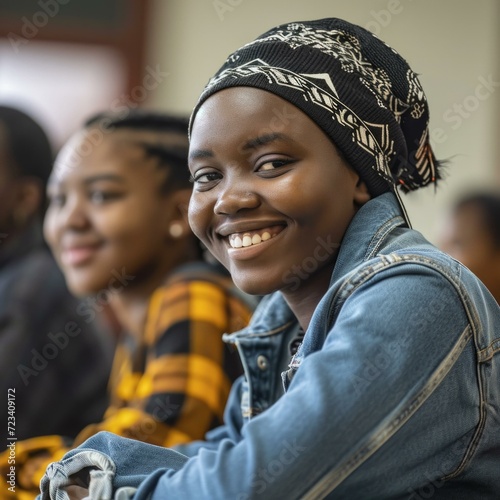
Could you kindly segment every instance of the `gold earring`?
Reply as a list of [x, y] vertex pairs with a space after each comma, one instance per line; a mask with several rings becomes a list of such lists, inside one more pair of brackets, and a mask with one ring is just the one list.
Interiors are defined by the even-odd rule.
[[184, 229], [181, 223], [177, 222], [174, 222], [170, 225], [169, 230], [170, 236], [175, 239], [177, 239], [181, 237], [184, 233]]

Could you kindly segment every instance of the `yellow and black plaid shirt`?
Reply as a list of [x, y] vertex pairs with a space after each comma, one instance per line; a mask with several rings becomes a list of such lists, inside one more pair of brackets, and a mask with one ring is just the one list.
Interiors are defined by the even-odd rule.
[[[223, 413], [232, 382], [243, 372], [237, 352], [222, 342], [222, 333], [237, 331], [247, 325], [252, 312], [251, 304], [237, 291], [229, 278], [203, 265], [201, 269], [185, 267], [154, 292], [150, 300], [145, 331], [141, 342], [135, 342], [131, 336], [124, 336], [117, 348], [110, 380], [111, 403], [102, 422], [85, 427], [72, 444], [76, 446], [101, 430], [153, 444], [168, 447], [202, 438], [208, 430], [222, 423]], [[48, 463], [59, 460], [69, 449], [60, 437], [48, 436], [17, 443], [17, 462], [18, 480], [24, 488], [33, 487], [35, 491]], [[34, 453], [44, 450], [50, 452], [42, 459], [32, 458]]]

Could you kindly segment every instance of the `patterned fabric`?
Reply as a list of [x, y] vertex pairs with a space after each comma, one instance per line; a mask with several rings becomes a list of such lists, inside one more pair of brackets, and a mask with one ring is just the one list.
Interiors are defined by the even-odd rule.
[[[372, 195], [376, 196], [399, 186], [405, 191], [416, 189], [439, 180], [438, 165], [430, 146], [428, 128], [429, 114], [425, 95], [416, 75], [401, 56], [371, 33], [360, 27], [338, 19], [325, 19], [316, 21], [296, 22], [276, 27], [230, 55], [225, 64], [208, 83], [193, 112], [191, 123], [202, 103], [213, 93], [228, 87], [247, 86], [259, 88], [273, 93], [292, 103], [314, 120], [330, 138], [366, 183]], [[289, 119], [284, 115], [281, 120]]]
[[[232, 382], [243, 372], [237, 351], [222, 342], [222, 333], [238, 331], [249, 323], [254, 302], [236, 289], [228, 277], [218, 272], [211, 266], [202, 263], [183, 267], [154, 293], [150, 300], [146, 327], [143, 338], [136, 340], [130, 336], [124, 336], [117, 348], [110, 379], [111, 403], [102, 422], [87, 426], [75, 439], [73, 446], [79, 445], [89, 437], [104, 430], [126, 437], [166, 447], [203, 438], [207, 431], [223, 423], [223, 412]], [[38, 441], [38, 450], [34, 445], [32, 451], [42, 451], [44, 444], [51, 445], [50, 456], [23, 464], [30, 470], [30, 474], [24, 473], [18, 459], [18, 478], [24, 478], [23, 487], [32, 489], [34, 498], [40, 480], [50, 462], [57, 460], [69, 449], [54, 435]]]

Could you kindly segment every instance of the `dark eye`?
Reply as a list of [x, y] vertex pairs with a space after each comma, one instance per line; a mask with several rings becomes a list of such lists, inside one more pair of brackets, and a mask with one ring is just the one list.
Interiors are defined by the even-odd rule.
[[205, 174], [202, 170], [202, 172], [198, 173], [192, 177], [192, 182], [200, 184], [207, 184], [214, 181], [218, 180], [221, 178], [221, 174], [217, 172], [205, 172]]
[[106, 197], [105, 198], [105, 193], [104, 193], [101, 191], [91, 191], [89, 197], [92, 202], [98, 204], [100, 204], [104, 202]]
[[97, 204], [102, 204], [108, 201], [122, 197], [121, 193], [114, 192], [101, 190], [94, 190], [89, 193], [89, 197], [91, 202]]
[[269, 160], [262, 163], [258, 166], [257, 171], [270, 171], [278, 169], [281, 167], [291, 164], [294, 160], [276, 159], [274, 160]]

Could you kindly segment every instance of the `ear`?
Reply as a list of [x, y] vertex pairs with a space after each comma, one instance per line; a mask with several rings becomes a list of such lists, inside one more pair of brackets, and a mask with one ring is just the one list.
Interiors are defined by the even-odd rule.
[[39, 180], [35, 178], [25, 177], [27, 178], [19, 178], [17, 182], [15, 200], [13, 208], [13, 216], [15, 223], [18, 228], [24, 227], [37, 213], [40, 210], [43, 198], [42, 193], [42, 186]]
[[170, 236], [176, 239], [189, 235], [191, 231], [188, 221], [188, 207], [191, 194], [191, 189], [182, 189], [169, 194], [169, 208], [170, 206], [169, 216], [167, 222], [167, 231]]
[[359, 177], [355, 187], [353, 195], [353, 200], [355, 204], [359, 207], [363, 205], [371, 199], [371, 196], [369, 192], [365, 182]]

